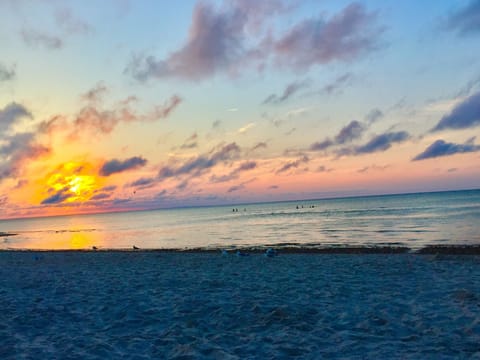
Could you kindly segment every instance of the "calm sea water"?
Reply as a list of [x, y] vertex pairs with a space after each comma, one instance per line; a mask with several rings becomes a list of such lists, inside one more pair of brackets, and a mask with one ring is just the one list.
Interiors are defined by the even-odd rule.
[[28, 219], [0, 220], [0, 232], [11, 232], [19, 235], [0, 238], [0, 249], [86, 249], [95, 246], [102, 248], [130, 248], [135, 245], [141, 248], [231, 247], [256, 245], [293, 243], [315, 246], [356, 245], [403, 245], [413, 248], [419, 248], [431, 244], [480, 244], [480, 190], [377, 196], [255, 204], [236, 206], [238, 212], [232, 210], [232, 206], [189, 208], [106, 214], [68, 216]]

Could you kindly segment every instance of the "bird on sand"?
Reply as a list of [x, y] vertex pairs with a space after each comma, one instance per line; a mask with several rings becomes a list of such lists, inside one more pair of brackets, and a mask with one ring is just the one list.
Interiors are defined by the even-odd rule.
[[133, 250], [138, 250], [139, 248], [137, 246], [133, 245]]
[[95, 246], [92, 246], [93, 251], [94, 250], [98, 250], [99, 249]]

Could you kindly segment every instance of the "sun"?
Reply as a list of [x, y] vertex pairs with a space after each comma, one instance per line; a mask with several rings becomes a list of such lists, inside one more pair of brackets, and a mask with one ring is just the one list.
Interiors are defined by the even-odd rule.
[[96, 184], [96, 180], [94, 176], [90, 175], [76, 175], [71, 178], [68, 183], [69, 187], [69, 191], [74, 194], [73, 196], [68, 198], [67, 201], [73, 202], [74, 201], [84, 201], [88, 199], [92, 194]]
[[45, 183], [46, 183], [49, 194], [61, 193], [65, 199], [64, 203], [84, 202], [90, 199], [100, 186], [98, 178], [90, 165], [86, 163], [72, 162], [68, 162], [59, 166], [51, 173], [47, 175]]

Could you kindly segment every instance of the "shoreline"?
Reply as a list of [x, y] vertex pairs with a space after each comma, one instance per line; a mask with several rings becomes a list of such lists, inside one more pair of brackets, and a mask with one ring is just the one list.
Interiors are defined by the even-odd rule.
[[257, 254], [264, 254], [267, 249], [274, 249], [278, 255], [293, 254], [355, 254], [359, 255], [368, 254], [383, 254], [387, 255], [394, 254], [440, 255], [480, 255], [480, 245], [428, 245], [418, 249], [414, 249], [404, 246], [333, 246], [329, 247], [311, 246], [295, 246], [290, 244], [281, 246], [275, 245], [268, 245], [249, 247], [209, 247], [187, 248], [108, 248], [82, 249], [24, 249], [14, 248], [0, 249], [0, 252], [49, 253], [94, 253], [98, 252], [105, 253], [175, 253], [183, 254], [194, 253], [221, 253], [234, 255], [239, 251], [242, 255]]

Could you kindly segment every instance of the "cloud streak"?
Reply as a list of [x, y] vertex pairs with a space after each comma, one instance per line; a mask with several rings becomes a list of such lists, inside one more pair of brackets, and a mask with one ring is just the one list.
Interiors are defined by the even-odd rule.
[[210, 178], [210, 182], [215, 183], [227, 182], [238, 178], [240, 174], [240, 173], [252, 170], [256, 168], [257, 166], [257, 162], [255, 161], [245, 161], [232, 171], [229, 174], [221, 176], [212, 175]]
[[197, 147], [198, 145], [197, 138], [198, 140], [198, 135], [197, 133], [193, 133], [190, 137], [186, 139], [184, 143], [179, 147], [182, 149], [192, 149]]
[[298, 168], [301, 165], [305, 163], [307, 163], [311, 160], [305, 155], [304, 156], [298, 159], [293, 161], [289, 161], [285, 163], [277, 170], [276, 169], [276, 174], [278, 174], [286, 172], [294, 168]]
[[277, 105], [283, 103], [293, 96], [301, 90], [310, 87], [310, 82], [306, 80], [302, 81], [296, 81], [291, 83], [286, 86], [281, 95], [273, 94], [269, 95], [261, 104], [270, 104]]
[[348, 124], [341, 129], [337, 135], [333, 139], [327, 138], [320, 142], [315, 142], [310, 146], [310, 150], [315, 151], [323, 151], [333, 146], [346, 144], [347, 143], [352, 142], [362, 137], [363, 133], [367, 130], [367, 126], [363, 124], [356, 120], [353, 120]]
[[61, 38], [31, 29], [23, 29], [21, 32], [21, 36], [23, 40], [28, 46], [35, 47], [43, 47], [50, 50], [57, 50], [63, 47], [63, 42]]
[[458, 35], [468, 35], [477, 33], [480, 33], [480, 0], [471, 0], [467, 5], [457, 11], [453, 13], [446, 19], [445, 24], [446, 28], [453, 31], [457, 32]]
[[168, 165], [164, 166], [159, 170], [158, 177], [161, 180], [172, 177], [177, 177], [182, 175], [199, 176], [219, 163], [225, 162], [234, 159], [239, 154], [240, 150], [239, 146], [234, 142], [212, 150], [209, 154], [204, 154], [190, 159], [178, 165], [174, 166]]
[[337, 93], [341, 91], [341, 89], [351, 83], [353, 78], [353, 74], [349, 72], [342, 75], [338, 76], [335, 80], [324, 86], [321, 90], [322, 93], [331, 94]]
[[358, 155], [361, 154], [365, 154], [377, 152], [384, 151], [388, 150], [394, 143], [399, 143], [411, 138], [407, 131], [400, 131], [398, 132], [389, 132], [375, 136], [370, 141], [363, 145], [358, 147], [354, 149], [354, 154]]

